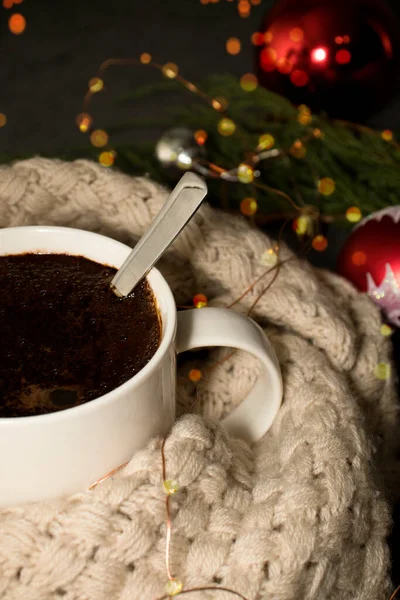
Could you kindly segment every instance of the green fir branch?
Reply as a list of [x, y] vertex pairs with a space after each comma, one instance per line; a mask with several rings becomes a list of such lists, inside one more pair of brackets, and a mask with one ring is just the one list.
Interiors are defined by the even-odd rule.
[[[330, 120], [323, 115], [313, 116], [312, 124], [305, 126], [298, 122], [298, 110], [286, 99], [261, 87], [252, 92], [242, 90], [237, 79], [229, 75], [214, 75], [203, 82], [200, 87], [210, 98], [223, 97], [229, 102], [226, 113], [237, 125], [235, 133], [228, 138], [218, 134], [218, 121], [224, 116], [176, 81], [164, 81], [136, 88], [120, 97], [118, 101], [132, 106], [132, 114], [140, 103], [147, 101], [150, 96], [162, 95], [167, 98], [165, 109], [153, 117], [117, 123], [108, 129], [112, 142], [119, 134], [142, 129], [149, 126], [159, 127], [160, 132], [175, 127], [184, 127], [192, 131], [203, 129], [209, 134], [205, 148], [207, 160], [231, 170], [246, 159], [246, 153], [255, 150], [260, 134], [271, 133], [276, 141], [275, 147], [287, 151], [297, 139], [310, 135], [306, 145], [307, 155], [300, 160], [287, 153], [283, 156], [268, 159], [259, 164], [260, 176], [256, 182], [285, 193], [299, 203], [317, 207], [323, 217], [343, 216], [348, 207], [357, 206], [366, 215], [385, 206], [400, 204], [400, 150], [396, 144], [385, 142], [379, 133]], [[209, 197], [213, 204], [237, 211], [243, 198], [254, 194], [256, 189], [260, 215], [285, 214], [294, 209], [281, 196], [269, 190], [239, 183], [224, 183], [217, 179], [210, 179], [208, 183], [210, 192]], [[172, 185], [180, 174], [164, 170], [155, 157], [155, 141], [149, 140], [140, 144], [113, 144], [117, 153], [116, 168], [131, 174], [148, 174], [161, 183]], [[84, 147], [57, 153], [57, 157], [72, 160], [79, 158], [90, 158], [97, 160], [99, 151], [88, 145]], [[317, 188], [318, 179], [330, 176], [336, 183], [336, 191], [330, 197], [321, 197]], [[322, 138], [314, 138], [311, 134], [316, 127], [324, 133]], [[18, 157], [9, 157], [3, 154], [0, 158], [1, 164]]]

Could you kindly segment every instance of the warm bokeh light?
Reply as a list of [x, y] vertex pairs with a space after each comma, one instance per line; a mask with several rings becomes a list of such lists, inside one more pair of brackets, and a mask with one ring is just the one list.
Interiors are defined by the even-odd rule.
[[366, 263], [367, 259], [365, 252], [361, 251], [357, 251], [352, 254], [352, 263], [356, 266], [362, 266]]
[[96, 130], [92, 132], [90, 136], [90, 140], [93, 146], [97, 147], [101, 147], [105, 146], [108, 142], [108, 134], [103, 130]]
[[193, 305], [197, 308], [202, 308], [207, 306], [208, 302], [207, 296], [206, 296], [203, 294], [196, 294], [193, 298]]
[[260, 264], [267, 267], [273, 267], [277, 264], [278, 260], [278, 256], [274, 249], [270, 248], [263, 252], [260, 259]]
[[204, 130], [197, 130], [194, 134], [194, 138], [197, 144], [201, 146], [203, 146], [205, 143], [207, 139], [208, 135], [206, 131]]
[[293, 228], [297, 235], [302, 236], [306, 234], [309, 230], [311, 226], [311, 221], [310, 217], [303, 215], [302, 215], [293, 221]]
[[12, 8], [14, 4], [16, 5], [21, 4], [23, 0], [3, 0], [3, 7], [7, 9], [8, 9]]
[[115, 158], [115, 153], [111, 151], [103, 151], [99, 156], [99, 161], [101, 165], [106, 167], [110, 167], [114, 164]]
[[22, 34], [25, 31], [26, 27], [26, 20], [24, 16], [18, 13], [14, 13], [9, 19], [8, 23], [9, 29], [13, 34], [18, 35]]
[[152, 58], [151, 54], [146, 52], [145, 52], [140, 55], [140, 62], [143, 64], [148, 64], [151, 62]]
[[301, 42], [304, 38], [304, 33], [302, 29], [298, 27], [296, 27], [291, 30], [289, 35], [290, 39], [294, 42]]
[[381, 136], [383, 140], [389, 142], [393, 140], [393, 133], [391, 130], [387, 129], [382, 132]]
[[92, 120], [91, 116], [87, 113], [82, 113], [77, 116], [76, 121], [77, 124], [81, 132], [85, 133], [88, 131], [92, 124]]
[[336, 187], [335, 183], [331, 178], [327, 177], [326, 178], [322, 178], [318, 183], [318, 191], [323, 195], [328, 196], [334, 193]]
[[311, 52], [311, 60], [315, 63], [322, 63], [326, 61], [328, 54], [327, 50], [325, 48], [321, 47], [316, 47], [318, 48], [314, 48]]
[[355, 223], [361, 220], [362, 216], [361, 210], [357, 207], [351, 207], [347, 209], [346, 214], [346, 218], [349, 222], [354, 223]]
[[337, 63], [342, 65], [347, 64], [351, 61], [351, 54], [348, 50], [344, 49], [340, 49], [336, 54], [335, 58]]
[[261, 68], [265, 71], [273, 71], [275, 67], [277, 56], [276, 51], [272, 48], [264, 48], [260, 54], [260, 60]]
[[190, 381], [195, 382], [199, 382], [202, 376], [202, 375], [201, 371], [198, 369], [191, 369], [189, 373], [189, 377]]
[[307, 85], [309, 81], [309, 77], [308, 75], [305, 71], [298, 69], [296, 69], [291, 73], [290, 78], [291, 82], [297, 87], [303, 87]]
[[219, 121], [218, 126], [218, 131], [222, 136], [227, 137], [233, 135], [236, 129], [236, 124], [231, 119], [227, 118], [224, 118]]
[[290, 149], [290, 153], [294, 158], [301, 159], [305, 157], [307, 153], [306, 147], [304, 145], [301, 141], [302, 140], [296, 140], [292, 145]]
[[258, 82], [257, 78], [254, 74], [248, 73], [242, 76], [240, 80], [240, 84], [241, 88], [245, 91], [250, 92], [254, 91], [257, 87], [258, 86]]
[[273, 35], [271, 31], [266, 31], [264, 35], [264, 39], [265, 43], [271, 43], [273, 40]]
[[242, 214], [246, 216], [250, 216], [254, 215], [257, 211], [258, 207], [258, 205], [255, 199], [253, 198], [246, 198], [241, 201], [240, 206], [240, 210]]
[[241, 43], [239, 39], [235, 37], [230, 37], [226, 42], [226, 50], [228, 54], [235, 55], [239, 54], [241, 49]]
[[312, 242], [312, 246], [314, 250], [319, 251], [323, 251], [327, 248], [328, 244], [327, 238], [322, 235], [318, 235], [313, 238]]
[[279, 58], [276, 64], [277, 70], [283, 74], [289, 74], [292, 70], [293, 66], [290, 60], [284, 57], [280, 57], [282, 58]]
[[[165, 587], [165, 591], [167, 595], [168, 596], [172, 598], [173, 597], [178, 596], [181, 592], [183, 588], [183, 584], [180, 580], [175, 578], [171, 578], [166, 582]], [[169, 491], [168, 494], [170, 493]]]
[[312, 121], [312, 117], [310, 108], [303, 104], [298, 107], [299, 114], [298, 115], [298, 122], [303, 125], [309, 125]]
[[[217, 96], [212, 102], [213, 107], [217, 110], [226, 110], [228, 107], [228, 101], [225, 97], [221, 96]], [[218, 105], [218, 109], [217, 107]]]
[[271, 134], [267, 133], [266, 134], [262, 134], [259, 138], [259, 142], [258, 147], [260, 150], [266, 150], [270, 149], [274, 146], [275, 142], [274, 138]]
[[303, 113], [299, 113], [298, 118], [298, 122], [303, 125], [308, 125], [312, 122], [312, 118], [311, 114]]
[[[179, 485], [176, 480], [168, 479], [163, 482], [164, 491], [165, 491], [167, 495], [173, 495], [179, 491]], [[179, 594], [182, 589], [182, 583], [179, 590], [179, 583], [174, 577], [173, 581], [175, 584], [175, 586], [171, 586], [169, 589], [172, 592], [171, 596]], [[167, 591], [168, 594], [168, 589]]]
[[0, 128], [5, 126], [7, 122], [7, 118], [5, 114], [4, 113], [0, 113]]
[[380, 328], [380, 332], [382, 336], [387, 337], [391, 336], [393, 332], [393, 330], [390, 326], [386, 324], [382, 324]]
[[390, 378], [391, 374], [391, 366], [389, 363], [385, 363], [381, 362], [383, 363], [378, 363], [375, 367], [374, 372], [375, 376], [380, 380], [386, 380]]
[[260, 32], [254, 32], [251, 37], [251, 41], [253, 45], [258, 46], [262, 46], [264, 43], [264, 37], [262, 33]]
[[309, 115], [311, 114], [311, 110], [307, 105], [303, 104], [302, 104], [298, 106], [298, 109], [299, 113], [303, 114], [307, 114]]
[[89, 80], [89, 88], [92, 93], [100, 92], [104, 88], [104, 84], [103, 80], [97, 77], [95, 77]]
[[246, 18], [250, 15], [251, 7], [250, 3], [246, 0], [240, 0], [238, 4], [238, 12], [241, 18]]
[[238, 165], [238, 169], [237, 173], [238, 179], [241, 183], [246, 184], [253, 182], [254, 178], [254, 169], [249, 165], [245, 163], [242, 163]]
[[170, 62], [171, 63], [167, 63], [162, 67], [162, 71], [165, 76], [166, 77], [172, 79], [176, 78], [179, 72], [179, 70], [178, 66], [174, 63]]

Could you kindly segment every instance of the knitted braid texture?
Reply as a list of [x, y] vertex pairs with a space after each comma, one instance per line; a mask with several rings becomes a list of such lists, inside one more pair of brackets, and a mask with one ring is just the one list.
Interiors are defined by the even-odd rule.
[[[237, 353], [212, 371], [196, 391], [186, 376], [190, 363], [183, 365], [179, 380], [179, 411], [181, 415], [165, 444], [167, 476], [178, 481], [181, 488], [171, 502], [173, 529], [170, 567], [187, 588], [208, 585], [229, 587], [254, 600], [385, 600], [389, 592], [387, 535], [390, 527], [390, 511], [385, 497], [393, 463], [397, 415], [393, 381], [380, 381], [373, 375], [376, 363], [390, 361], [390, 344], [380, 333], [380, 315], [369, 299], [334, 274], [318, 271], [305, 262], [292, 259], [283, 265], [275, 282], [257, 304], [252, 316], [264, 327], [278, 355], [284, 377], [284, 402], [272, 428], [253, 449], [227, 435], [217, 421], [245, 396], [257, 377], [258, 364], [245, 353]], [[161, 483], [161, 440], [154, 440], [134, 457], [125, 469], [90, 492], [59, 500], [0, 511], [0, 599], [10, 600], [152, 600], [165, 593], [165, 496]], [[55, 224], [96, 231], [132, 245], [145, 231], [165, 200], [167, 192], [146, 178], [132, 178], [86, 161], [68, 163], [37, 158], [0, 168], [0, 226]], [[272, 242], [244, 221], [203, 206], [159, 265], [180, 304], [187, 304], [196, 292], [205, 293], [213, 306], [228, 306], [265, 270], [259, 259]], [[245, 313], [271, 278], [268, 274], [234, 308]], [[193, 598], [233, 599], [227, 592], [194, 593]], [[221, 350], [211, 353], [210, 361], [224, 356]], [[283, 247], [282, 258], [290, 258], [290, 251]]]

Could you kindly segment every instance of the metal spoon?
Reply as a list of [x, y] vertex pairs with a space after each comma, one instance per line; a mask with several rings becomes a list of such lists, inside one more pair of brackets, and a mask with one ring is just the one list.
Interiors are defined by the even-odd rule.
[[153, 221], [148, 231], [144, 234], [115, 275], [110, 284], [112, 291], [120, 298], [127, 296], [147, 274], [164, 252], [171, 244], [186, 224], [196, 212], [207, 193], [206, 183], [199, 177], [193, 173], [186, 172], [180, 180]]

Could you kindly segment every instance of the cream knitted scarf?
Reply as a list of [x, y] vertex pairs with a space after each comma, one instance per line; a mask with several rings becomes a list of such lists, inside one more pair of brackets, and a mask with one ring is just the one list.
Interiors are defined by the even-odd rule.
[[[171, 550], [172, 570], [186, 586], [221, 585], [242, 593], [250, 600], [385, 600], [389, 590], [387, 537], [391, 515], [384, 495], [395, 440], [396, 407], [393, 381], [379, 381], [373, 373], [376, 363], [389, 361], [389, 343], [380, 333], [380, 316], [371, 301], [335, 275], [316, 270], [306, 263], [295, 260], [285, 263], [270, 290], [261, 298], [252, 315], [266, 330], [279, 356], [284, 378], [284, 403], [270, 431], [254, 449], [226, 436], [217, 420], [244, 396], [257, 377], [257, 365], [248, 355], [239, 353], [213, 371], [196, 392], [187, 377], [188, 363], [180, 368], [179, 411], [186, 414], [175, 425], [165, 445], [167, 474], [178, 481], [181, 489], [172, 499], [173, 538]], [[0, 599], [9, 600], [152, 600], [163, 594], [167, 577], [165, 566], [165, 495], [161, 483], [160, 440], [154, 440], [121, 472], [92, 491], [74, 497], [0, 512]], [[37, 158], [0, 168], [0, 227], [31, 224], [59, 224], [97, 231], [132, 245], [148, 226], [166, 197], [166, 191], [145, 178], [134, 179], [86, 161], [67, 163]], [[195, 293], [205, 293], [215, 307], [230, 304], [265, 270], [259, 259], [272, 242], [245, 222], [204, 206], [178, 239], [160, 266], [172, 288], [178, 303], [187, 304]], [[267, 283], [269, 274], [235, 307], [244, 313]], [[232, 600], [229, 593], [203, 592], [192, 597]], [[200, 356], [189, 359], [198, 366]], [[284, 248], [283, 258], [291, 254]]]

